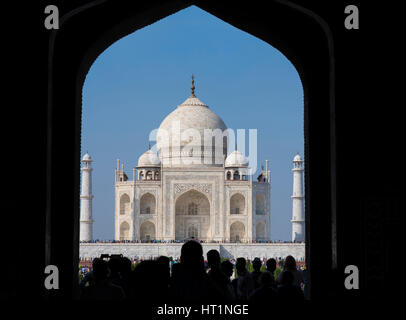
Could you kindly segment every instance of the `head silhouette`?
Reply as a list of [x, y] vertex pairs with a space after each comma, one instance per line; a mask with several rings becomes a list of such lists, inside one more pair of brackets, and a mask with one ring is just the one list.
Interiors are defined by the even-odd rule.
[[296, 269], [296, 262], [293, 256], [289, 255], [290, 256], [287, 256], [284, 262], [284, 270], [291, 271], [297, 270]]
[[157, 260], [158, 267], [160, 271], [161, 274], [162, 272], [162, 278], [166, 280], [168, 283], [170, 276], [170, 260], [168, 257], [164, 256], [160, 256]]
[[269, 259], [268, 259], [266, 263], [266, 267], [269, 272], [274, 272], [276, 269], [276, 260], [272, 258], [271, 258]]
[[259, 258], [255, 258], [252, 263], [253, 267], [254, 270], [258, 272], [259, 272], [262, 265], [262, 263]]
[[131, 273], [132, 269], [131, 268], [131, 260], [126, 257], [122, 257], [119, 259], [120, 265], [119, 271], [120, 273], [123, 277], [128, 277]]
[[232, 263], [228, 260], [226, 260], [221, 263], [221, 269], [225, 275], [229, 278], [232, 276], [234, 267]]
[[93, 267], [93, 273], [96, 281], [101, 281], [107, 279], [109, 272], [109, 270], [107, 262], [104, 260], [99, 258], [95, 258], [93, 261], [92, 265]]
[[185, 269], [200, 271], [204, 270], [204, 266], [203, 251], [201, 244], [193, 240], [189, 240], [191, 241], [188, 241], [182, 246], [181, 251], [181, 263]]
[[237, 273], [244, 273], [246, 270], [246, 262], [245, 258], [241, 257], [239, 258], [237, 258], [236, 263], [236, 267]]
[[108, 266], [111, 272], [111, 275], [109, 276], [115, 277], [119, 274], [121, 265], [121, 257], [116, 256], [112, 256], [109, 260], [108, 262]]
[[217, 268], [220, 267], [220, 255], [218, 251], [214, 249], [207, 251], [207, 256], [208, 266], [213, 269], [213, 268]]

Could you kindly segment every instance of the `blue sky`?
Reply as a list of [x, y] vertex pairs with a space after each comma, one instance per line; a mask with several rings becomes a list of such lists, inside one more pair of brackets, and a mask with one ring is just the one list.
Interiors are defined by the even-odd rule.
[[292, 160], [297, 151], [303, 156], [304, 144], [303, 113], [303, 91], [299, 76], [293, 65], [278, 51], [268, 44], [193, 6], [183, 10], [123, 38], [105, 50], [97, 59], [89, 71], [83, 89], [82, 136], [82, 155], [87, 149], [93, 160], [93, 199], [94, 239], [114, 239], [114, 172], [117, 157], [124, 163], [127, 173], [132, 179], [132, 169], [137, 163], [138, 157], [148, 149], [148, 139], [150, 131], [158, 127], [164, 118], [190, 95], [191, 75], [195, 75], [196, 96], [220, 116], [230, 129], [258, 129], [258, 169], [269, 158], [271, 174], [271, 239], [291, 240], [291, 226]]

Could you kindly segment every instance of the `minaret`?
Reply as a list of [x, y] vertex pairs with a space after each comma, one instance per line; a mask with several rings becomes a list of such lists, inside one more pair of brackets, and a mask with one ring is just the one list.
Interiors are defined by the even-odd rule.
[[305, 242], [305, 232], [304, 209], [304, 205], [303, 182], [303, 161], [298, 153], [293, 160], [293, 184], [292, 207], [292, 241], [301, 242]]
[[80, 241], [90, 241], [93, 239], [92, 232], [92, 227], [93, 223], [92, 216], [92, 201], [93, 197], [92, 192], [92, 170], [93, 170], [91, 166], [92, 160], [90, 156], [86, 150], [86, 154], [82, 157], [82, 168], [81, 166], [82, 176], [81, 198], [80, 219]]

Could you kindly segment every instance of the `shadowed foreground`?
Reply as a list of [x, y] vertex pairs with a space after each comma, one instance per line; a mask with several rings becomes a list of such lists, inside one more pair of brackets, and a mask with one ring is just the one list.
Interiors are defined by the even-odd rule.
[[[174, 264], [170, 269], [170, 258], [162, 256], [155, 260], [142, 261], [132, 271], [130, 259], [123, 257], [112, 257], [107, 261], [101, 258], [94, 259], [92, 269], [81, 281], [81, 292], [80, 299], [85, 300], [134, 300], [141, 306], [150, 304], [152, 299], [155, 304], [168, 303], [179, 304], [202, 303], [249, 303], [261, 305], [268, 304], [273, 300], [277, 301], [284, 300], [304, 300], [303, 289], [305, 282], [305, 272], [296, 269], [296, 260], [291, 256], [286, 257], [283, 270], [275, 280], [274, 274], [277, 262], [273, 259], [268, 259], [266, 263], [266, 271], [261, 271], [262, 263], [257, 257], [253, 262], [253, 272], [249, 272], [246, 268], [246, 261], [243, 257], [236, 260], [235, 266], [228, 260], [221, 262], [220, 255], [217, 250], [210, 250], [207, 254], [207, 261], [208, 273], [206, 270], [201, 243], [191, 240], [182, 245], [180, 263]], [[230, 281], [235, 268], [236, 278]]]

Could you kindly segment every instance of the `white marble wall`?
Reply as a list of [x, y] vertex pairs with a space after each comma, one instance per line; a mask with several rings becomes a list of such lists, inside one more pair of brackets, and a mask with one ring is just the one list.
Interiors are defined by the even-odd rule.
[[[115, 188], [115, 239], [120, 240], [120, 225], [125, 221], [130, 225], [129, 240], [140, 239], [139, 229], [143, 222], [149, 221], [155, 225], [155, 239], [162, 240], [176, 240], [175, 211], [176, 200], [184, 193], [192, 189], [203, 193], [208, 198], [210, 205], [210, 220], [209, 232], [205, 232], [208, 240], [223, 241], [230, 241], [230, 227], [234, 222], [239, 221], [244, 225], [244, 235], [241, 240], [256, 240], [256, 225], [261, 220], [265, 226], [265, 239], [270, 239], [270, 184], [248, 181], [224, 181], [224, 167], [210, 167], [208, 168], [166, 168], [161, 172], [161, 181], [116, 181]], [[155, 214], [147, 215], [140, 215], [140, 199], [145, 192], [154, 195], [156, 202]], [[239, 214], [230, 214], [230, 198], [237, 193], [241, 194], [245, 200], [245, 210]], [[258, 192], [265, 195], [265, 215], [256, 215], [255, 208], [255, 197]], [[131, 210], [128, 214], [120, 215], [120, 199], [124, 193], [130, 197]], [[199, 239], [207, 240], [200, 236]], [[199, 230], [199, 235], [203, 233]]]
[[[98, 257], [102, 254], [122, 254], [129, 258], [140, 258], [147, 259], [161, 255], [170, 256], [174, 258], [179, 258], [182, 245], [181, 243], [163, 243], [159, 244], [141, 243], [88, 243], [84, 244], [80, 244], [79, 258], [93, 258]], [[284, 258], [288, 255], [292, 255], [297, 260], [305, 259], [305, 243], [283, 243], [261, 244], [224, 243], [222, 244], [202, 244], [205, 257], [208, 250], [214, 249], [218, 250], [221, 256], [229, 259], [240, 257], [252, 259], [256, 257], [263, 258]]]

